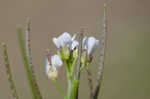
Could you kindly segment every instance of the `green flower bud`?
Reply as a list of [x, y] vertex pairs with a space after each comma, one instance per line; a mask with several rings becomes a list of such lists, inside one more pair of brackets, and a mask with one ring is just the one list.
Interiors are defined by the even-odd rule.
[[78, 49], [74, 49], [76, 50], [73, 50], [73, 57], [75, 60], [78, 56]]
[[68, 47], [64, 47], [62, 50], [63, 55], [63, 59], [68, 60], [70, 57], [70, 49]]

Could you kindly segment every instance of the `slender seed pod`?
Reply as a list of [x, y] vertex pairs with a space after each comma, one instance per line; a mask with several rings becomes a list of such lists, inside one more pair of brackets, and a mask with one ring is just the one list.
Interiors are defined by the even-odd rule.
[[8, 77], [9, 84], [10, 90], [11, 88], [12, 94], [14, 99], [19, 99], [15, 85], [15, 83], [14, 83], [12, 75], [10, 66], [7, 52], [7, 47], [5, 43], [2, 43], [3, 55], [5, 63], [6, 72]]
[[107, 35], [106, 37], [107, 29], [107, 15], [106, 17], [107, 11], [107, 7], [105, 3], [104, 5], [104, 20], [102, 21], [104, 21], [103, 25], [103, 29], [102, 33], [101, 42], [100, 41], [101, 45], [100, 58], [99, 62], [98, 73], [96, 87], [93, 98], [96, 99], [98, 99], [98, 94], [99, 96], [101, 86], [103, 81], [104, 81], [104, 60], [105, 62], [104, 58], [105, 60], [105, 55], [106, 51], [104, 50], [106, 50], [107, 38], [106, 39]]
[[31, 70], [32, 74], [33, 82], [34, 80], [34, 85], [37, 91], [37, 93], [39, 97], [39, 99], [42, 99], [42, 96], [40, 91], [39, 88], [36, 78], [35, 72], [34, 71], [34, 67], [32, 61], [31, 47], [31, 43], [30, 40], [31, 42], [30, 33], [30, 25], [31, 23], [29, 18], [27, 18], [26, 25], [26, 49], [27, 55]]

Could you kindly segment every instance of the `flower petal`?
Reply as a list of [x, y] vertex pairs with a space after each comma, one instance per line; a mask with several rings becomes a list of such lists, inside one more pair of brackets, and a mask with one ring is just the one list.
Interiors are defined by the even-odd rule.
[[82, 41], [82, 48], [87, 50], [88, 37], [85, 36]]
[[98, 48], [99, 42], [99, 40], [96, 40], [95, 47], [95, 49]]
[[51, 56], [52, 67], [57, 67], [55, 68], [60, 67], [61, 67], [63, 63], [61, 59], [58, 55], [54, 54], [56, 55]]
[[74, 41], [76, 37], [76, 34], [74, 34], [72, 38], [72, 41]]
[[69, 33], [68, 32], [64, 32], [62, 35], [61, 34], [59, 38], [58, 38], [60, 42], [61, 47], [64, 47], [66, 45], [70, 46], [72, 42], [72, 39]]
[[88, 55], [93, 53], [98, 46], [98, 42], [100, 41], [98, 41], [93, 37], [89, 37], [88, 40]]
[[74, 40], [72, 43], [71, 48], [71, 50], [74, 50], [77, 46], [78, 48], [79, 44], [78, 41]]
[[57, 46], [55, 47], [60, 48], [61, 45], [59, 40], [57, 38], [53, 38], [53, 43]]
[[45, 71], [47, 74], [50, 69], [50, 65], [48, 59], [46, 58], [45, 69]]

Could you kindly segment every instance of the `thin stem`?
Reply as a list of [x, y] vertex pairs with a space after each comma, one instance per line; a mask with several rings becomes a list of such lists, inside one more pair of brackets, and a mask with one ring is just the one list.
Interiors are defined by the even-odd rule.
[[70, 99], [72, 94], [72, 80], [70, 78], [68, 81], [68, 99]]
[[32, 74], [29, 61], [27, 55], [26, 51], [25, 42], [23, 38], [22, 28], [20, 27], [18, 27], [18, 38], [20, 46], [22, 56], [24, 61], [24, 65], [26, 70], [27, 77], [29, 82], [30, 87], [32, 91], [33, 99], [38, 99], [37, 91], [35, 86], [34, 83], [32, 76]]
[[78, 99], [79, 87], [80, 73], [80, 68], [82, 64], [81, 65], [81, 60], [82, 46], [82, 42], [84, 29], [81, 29], [81, 31], [79, 35], [79, 46], [78, 55], [78, 59], [77, 72], [75, 76], [76, 76], [75, 79], [78, 80], [78, 81], [76, 88], [77, 86], [76, 91], [75, 93], [76, 93], [75, 97], [77, 98], [75, 99]]
[[107, 13], [107, 7], [105, 3], [104, 6], [104, 25], [103, 23], [104, 28], [103, 26], [104, 29], [102, 33], [101, 46], [100, 59], [99, 66], [98, 70], [99, 68], [97, 80], [96, 89], [94, 93], [94, 99], [97, 99], [100, 92], [100, 90], [102, 83], [104, 79], [104, 67], [105, 57], [106, 53], [105, 55], [106, 51], [104, 50], [106, 50], [107, 38], [106, 39], [107, 35], [106, 37], [107, 29], [107, 15], [106, 17]]
[[58, 85], [58, 82], [56, 80], [52, 80], [56, 87], [60, 92], [62, 95], [63, 97], [64, 95], [64, 99], [67, 99], [66, 95], [64, 91], [61, 87], [59, 83]]
[[10, 88], [12, 92], [13, 98], [15, 99], [19, 99], [15, 85], [15, 83], [14, 83], [12, 75], [11, 70], [9, 63], [9, 61], [7, 51], [7, 47], [5, 43], [2, 43], [3, 55], [5, 63], [6, 72], [8, 77], [9, 85], [10, 83]]
[[38, 97], [40, 98], [38, 99], [42, 99], [42, 97], [41, 93], [39, 89], [39, 87], [37, 83], [36, 77], [34, 71], [34, 69], [32, 61], [31, 47], [31, 45], [30, 40], [31, 42], [30, 35], [30, 25], [31, 23], [29, 18], [27, 18], [26, 25], [26, 50], [28, 59], [30, 66], [32, 74], [32, 76], [35, 88], [36, 88]]
[[69, 68], [68, 64], [66, 60], [64, 60], [64, 63], [66, 68], [67, 78], [68, 88], [67, 92], [68, 90], [67, 94], [67, 98], [70, 99], [72, 94], [72, 79]]
[[87, 68], [86, 70], [87, 72], [88, 80], [90, 88], [90, 99], [93, 99], [93, 94], [94, 96], [93, 89], [93, 84], [92, 75], [91, 71]]

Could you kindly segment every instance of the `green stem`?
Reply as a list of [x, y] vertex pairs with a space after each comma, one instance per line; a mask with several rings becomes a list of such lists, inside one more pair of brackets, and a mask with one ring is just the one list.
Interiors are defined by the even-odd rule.
[[78, 59], [77, 72], [74, 78], [75, 82], [79, 82], [75, 84], [77, 85], [73, 85], [75, 86], [75, 90], [73, 91], [77, 91], [73, 93], [75, 94], [73, 98], [78, 99], [79, 87], [79, 85], [80, 81], [79, 83], [80, 78], [80, 74], [81, 64], [82, 66], [81, 61], [82, 47], [82, 41], [83, 37], [84, 29], [81, 29], [81, 31], [79, 35], [79, 46], [78, 55]]
[[72, 91], [72, 79], [69, 67], [70, 67], [66, 60], [64, 60], [64, 63], [66, 68], [67, 80], [68, 85], [67, 94], [67, 98], [70, 99], [71, 99]]
[[20, 46], [21, 52], [24, 62], [24, 64], [26, 71], [27, 76], [31, 90], [32, 91], [33, 99], [39, 99], [37, 93], [36, 86], [34, 84], [33, 77], [32, 79], [32, 74], [29, 61], [27, 55], [26, 51], [25, 42], [23, 38], [22, 29], [21, 27], [18, 27], [18, 38]]
[[68, 83], [68, 99], [70, 99], [72, 94], [72, 82], [69, 78]]
[[73, 92], [72, 99], [76, 99], [77, 91], [78, 93], [79, 80], [78, 81], [77, 77], [75, 77], [73, 83]]

